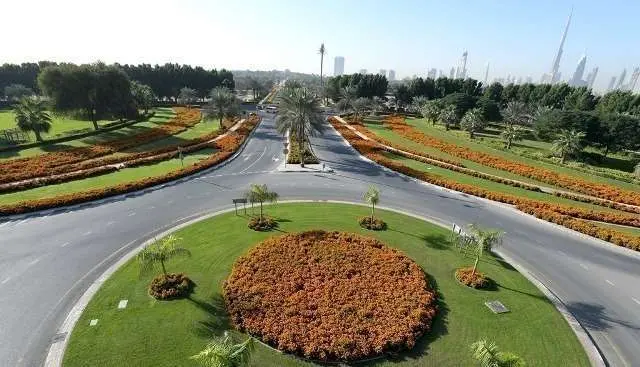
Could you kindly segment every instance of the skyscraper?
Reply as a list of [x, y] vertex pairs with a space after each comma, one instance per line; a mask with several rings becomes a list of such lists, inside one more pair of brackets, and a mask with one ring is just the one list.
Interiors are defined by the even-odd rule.
[[617, 90], [621, 89], [623, 85], [624, 81], [624, 80], [626, 77], [626, 67], [622, 72], [618, 79], [617, 83], [614, 89]]
[[390, 81], [394, 81], [396, 76], [395, 75], [395, 70], [391, 69], [390, 69], [388, 73], [388, 80]]
[[344, 65], [345, 61], [344, 57], [340, 56], [336, 56], [334, 59], [334, 76], [339, 76], [344, 74]]
[[437, 74], [437, 70], [435, 68], [431, 68], [428, 73], [427, 76], [427, 77], [432, 79], [436, 79]]
[[583, 79], [582, 80], [584, 72], [586, 63], [586, 55], [583, 55], [579, 61], [572, 77], [569, 81], [568, 84], [571, 86], [575, 86], [577, 87], [582, 86], [588, 84]]
[[614, 76], [612, 77], [611, 78], [607, 88], [607, 91], [611, 91], [612, 90], [614, 86], [616, 81], [616, 77]]
[[489, 62], [486, 63], [486, 68], [484, 77], [483, 84], [486, 85], [488, 80], [489, 68]]
[[462, 78], [462, 79], [466, 78], [467, 69], [466, 68], [467, 62], [467, 58], [468, 54], [466, 50], [465, 49], [460, 60], [460, 64], [457, 69], [455, 77], [458, 78]]
[[588, 88], [593, 88], [593, 85], [597, 75], [599, 69], [598, 67], [594, 67], [587, 77], [586, 81]]
[[378, 73], [379, 75], [386, 76], [386, 70], [384, 69], [380, 69]]
[[626, 88], [630, 91], [634, 91], [636, 85], [639, 77], [640, 77], [640, 68], [636, 67], [633, 72], [629, 83]]
[[456, 77], [456, 70], [453, 66], [450, 70], [449, 77], [450, 78], [452, 79]]
[[572, 11], [571, 11], [561, 39], [560, 45], [557, 52], [552, 65], [551, 70], [546, 79], [549, 79], [545, 82], [550, 83], [555, 83], [560, 80], [560, 76], [558, 72], [559, 71], [560, 63], [563, 51], [563, 47], [566, 39], [567, 34], [570, 24], [572, 15]]

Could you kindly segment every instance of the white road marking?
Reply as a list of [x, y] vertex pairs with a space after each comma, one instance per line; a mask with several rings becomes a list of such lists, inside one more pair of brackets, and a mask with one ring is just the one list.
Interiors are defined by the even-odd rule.
[[64, 247], [63, 248], [70, 244], [69, 242], [66, 242], [62, 244], [61, 243], [60, 247]]
[[243, 173], [247, 171], [248, 169], [252, 167], [257, 163], [259, 162], [262, 157], [266, 154], [267, 150], [267, 146], [265, 146], [263, 151], [259, 157], [251, 164], [248, 166], [243, 170], [238, 173]]
[[36, 264], [41, 260], [38, 258], [28, 263], [28, 266], [31, 266]]
[[132, 212], [128, 214], [129, 217], [134, 216], [137, 214], [134, 212]]
[[12, 277], [8, 277], [4, 279], [1, 283], [2, 284], [6, 284], [11, 278]]
[[588, 270], [588, 267], [582, 263], [579, 263], [579, 264], [583, 269]]
[[559, 253], [564, 256], [566, 256], [566, 253], [560, 250], [558, 250], [558, 254]]
[[615, 284], [607, 279], [604, 280], [610, 285], [613, 286], [615, 286]]
[[639, 305], [640, 305], [640, 300], [637, 299], [633, 297], [631, 297], [634, 302]]

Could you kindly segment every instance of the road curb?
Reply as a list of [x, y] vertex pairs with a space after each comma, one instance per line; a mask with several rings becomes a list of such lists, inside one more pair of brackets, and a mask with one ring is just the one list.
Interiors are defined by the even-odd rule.
[[[80, 317], [90, 301], [108, 279], [121, 267], [130, 260], [144, 247], [158, 239], [166, 236], [178, 230], [206, 219], [234, 211], [234, 206], [211, 212], [203, 212], [174, 221], [172, 226], [159, 233], [150, 236], [139, 245], [122, 256], [106, 270], [91, 284], [74, 305], [57, 332], [62, 337], [50, 346], [44, 365], [46, 367], [60, 367], [72, 332]], [[558, 297], [521, 264], [499, 251], [493, 251], [497, 254], [537, 287], [549, 300], [563, 316], [583, 346], [593, 366], [597, 367], [606, 366], [599, 350], [584, 327], [578, 322]], [[439, 218], [421, 215], [406, 211], [385, 206], [379, 206], [379, 209], [404, 215], [430, 223], [446, 229], [450, 229], [450, 225]], [[369, 205], [363, 203], [340, 200], [285, 200], [278, 203], [328, 203], [343, 204], [367, 207]], [[125, 249], [136, 241], [135, 240], [124, 245], [121, 249]], [[111, 255], [116, 257], [120, 250]], [[278, 205], [274, 203], [267, 203], [264, 205]]]

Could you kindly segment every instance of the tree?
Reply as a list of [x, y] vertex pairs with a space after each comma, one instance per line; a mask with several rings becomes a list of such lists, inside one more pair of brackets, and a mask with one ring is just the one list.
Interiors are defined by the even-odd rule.
[[502, 112], [503, 120], [509, 125], [528, 125], [531, 120], [531, 116], [529, 115], [527, 106], [523, 102], [517, 101], [508, 102], [505, 108]]
[[237, 101], [235, 97], [227, 87], [215, 87], [210, 94], [210, 102], [205, 107], [204, 111], [206, 117], [214, 117], [219, 119], [220, 128], [224, 128], [222, 122], [224, 117], [231, 115], [237, 111]]
[[37, 141], [42, 142], [43, 140], [41, 136], [41, 132], [49, 132], [51, 128], [51, 124], [52, 120], [49, 114], [46, 110], [46, 104], [42, 99], [35, 97], [27, 97], [25, 96], [20, 99], [13, 109], [16, 123], [19, 129], [23, 131], [30, 131], [34, 133]]
[[428, 98], [424, 96], [420, 95], [421, 96], [415, 96], [412, 98], [410, 107], [413, 113], [414, 112], [420, 113], [421, 110], [424, 105], [428, 102]]
[[177, 100], [179, 104], [183, 104], [187, 105], [187, 108], [191, 108], [191, 105], [197, 101], [197, 91], [194, 89], [185, 86], [185, 87], [181, 88]]
[[420, 112], [423, 117], [435, 124], [440, 116], [440, 114], [443, 108], [442, 103], [438, 100], [431, 100], [424, 104], [421, 109]]
[[26, 96], [33, 96], [34, 94], [33, 90], [21, 84], [12, 84], [4, 87], [4, 94], [8, 101], [17, 101]]
[[597, 102], [597, 98], [591, 93], [591, 89], [584, 87], [580, 87], [573, 90], [565, 97], [564, 106], [565, 109], [581, 110], [584, 111], [593, 110]]
[[502, 84], [497, 82], [494, 82], [486, 88], [484, 92], [484, 96], [490, 99], [499, 104], [502, 102], [502, 96], [503, 90], [504, 88]]
[[475, 257], [474, 265], [472, 271], [472, 275], [475, 275], [477, 268], [478, 263], [480, 258], [483, 254], [486, 251], [490, 252], [494, 246], [498, 244], [501, 239], [503, 232], [499, 230], [491, 229], [485, 229], [478, 226], [474, 224], [470, 224], [469, 227], [472, 236], [472, 240], [473, 250]]
[[457, 93], [452, 93], [442, 98], [442, 103], [446, 105], [453, 105], [458, 119], [462, 118], [463, 115], [469, 110], [476, 107], [476, 102], [477, 98], [463, 93], [455, 92]]
[[502, 116], [498, 104], [494, 101], [484, 96], [478, 98], [476, 103], [476, 107], [480, 109], [482, 113], [483, 118], [487, 121], [502, 121]]
[[455, 109], [455, 106], [451, 105], [448, 105], [440, 111], [439, 116], [440, 121], [445, 124], [445, 130], [449, 130], [451, 125], [455, 125], [459, 122], [458, 116]]
[[505, 129], [501, 132], [501, 136], [506, 143], [506, 148], [509, 149], [511, 148], [512, 142], [519, 141], [523, 140], [525, 132], [523, 128], [517, 125], [507, 125]]
[[481, 367], [525, 367], [525, 362], [520, 357], [512, 353], [504, 352], [500, 352], [494, 342], [488, 342], [485, 340], [480, 340], [475, 342], [471, 345], [471, 349], [474, 358], [479, 362]]
[[363, 200], [367, 203], [371, 205], [371, 219], [370, 223], [373, 224], [374, 222], [375, 206], [378, 205], [380, 198], [380, 192], [378, 188], [374, 185], [370, 185], [367, 191], [363, 193]]
[[263, 216], [263, 202], [277, 202], [278, 198], [278, 194], [275, 192], [269, 191], [267, 185], [263, 184], [264, 185], [251, 184], [250, 189], [245, 193], [245, 197], [252, 205], [256, 203], [260, 203], [260, 215], [259, 217], [262, 222]]
[[409, 88], [404, 84], [401, 84], [393, 88], [393, 94], [395, 102], [396, 108], [404, 107], [411, 102], [411, 96], [409, 92]]
[[460, 122], [461, 128], [469, 132], [470, 139], [475, 139], [475, 134], [483, 130], [485, 126], [485, 121], [482, 115], [482, 111], [478, 108], [474, 108], [466, 112]]
[[324, 87], [323, 78], [323, 60], [326, 53], [326, 49], [324, 43], [321, 43], [321, 45], [318, 51], [318, 52], [320, 55], [321, 59], [320, 78], [321, 87]]
[[249, 361], [254, 348], [253, 339], [254, 338], [250, 337], [242, 343], [234, 344], [227, 331], [223, 338], [213, 340], [207, 345], [205, 349], [190, 358], [194, 360], [203, 367], [244, 367], [249, 365]]
[[561, 163], [564, 163], [567, 156], [574, 154], [578, 152], [582, 149], [582, 140], [585, 136], [585, 133], [574, 130], [562, 130], [561, 132], [553, 143], [552, 150], [555, 152], [560, 154], [561, 158]]
[[190, 257], [192, 253], [188, 250], [177, 246], [180, 240], [179, 238], [173, 235], [170, 235], [145, 247], [142, 250], [137, 256], [137, 260], [139, 265], [139, 269], [140, 275], [150, 272], [160, 266], [163, 275], [166, 279], [168, 275], [166, 270], [165, 263], [173, 258], [180, 257]]
[[337, 110], [344, 112], [353, 110], [353, 103], [357, 98], [357, 89], [349, 84], [340, 91], [339, 100], [336, 107], [339, 109]]
[[354, 122], [357, 122], [358, 118], [363, 115], [366, 110], [366, 109], [370, 107], [372, 103], [371, 99], [362, 97], [359, 97], [352, 102], [353, 118]]
[[[596, 145], [604, 149], [605, 158], [609, 152], [617, 152], [623, 150], [627, 150], [636, 151], [640, 149], [640, 119], [635, 116], [617, 113], [599, 113], [600, 125], [600, 131], [596, 134], [597, 138]], [[587, 140], [590, 140], [588, 134], [587, 135]]]
[[131, 88], [131, 92], [136, 103], [138, 107], [143, 109], [146, 115], [154, 102], [155, 98], [153, 91], [150, 86], [134, 81], [132, 81]]
[[639, 162], [635, 165], [634, 170], [634, 174], [637, 179], [640, 179], [640, 162]]
[[280, 98], [279, 112], [276, 118], [276, 127], [277, 131], [284, 135], [288, 131], [296, 140], [300, 154], [300, 165], [304, 168], [304, 148], [309, 136], [313, 136], [316, 133], [322, 133], [324, 129], [324, 119], [322, 110], [320, 106], [320, 100], [318, 96], [306, 88], [299, 88], [291, 90], [287, 93], [281, 93]]

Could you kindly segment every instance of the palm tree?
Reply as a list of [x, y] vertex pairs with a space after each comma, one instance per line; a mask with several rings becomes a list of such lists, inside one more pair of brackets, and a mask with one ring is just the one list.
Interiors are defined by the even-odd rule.
[[246, 341], [235, 345], [226, 331], [223, 338], [213, 340], [207, 345], [205, 349], [190, 358], [194, 360], [203, 367], [244, 367], [249, 365], [249, 361], [254, 348], [253, 338], [249, 337]]
[[345, 112], [353, 110], [353, 103], [357, 98], [357, 90], [355, 86], [349, 85], [345, 86], [340, 92], [340, 99], [336, 106], [340, 112]]
[[439, 114], [439, 118], [445, 125], [445, 130], [449, 130], [451, 125], [455, 125], [458, 121], [458, 116], [454, 105], [449, 105], [442, 109]]
[[205, 108], [205, 115], [209, 117], [214, 117], [219, 119], [220, 128], [224, 128], [222, 122], [225, 115], [233, 114], [237, 108], [236, 98], [228, 88], [224, 87], [214, 87], [210, 93], [211, 100]]
[[501, 136], [506, 143], [506, 148], [509, 149], [514, 141], [519, 141], [523, 140], [524, 136], [524, 129], [517, 125], [507, 125], [503, 131], [501, 132]]
[[504, 121], [509, 125], [527, 125], [531, 120], [531, 116], [529, 115], [527, 106], [523, 102], [517, 101], [508, 102], [505, 108], [502, 113]]
[[436, 125], [435, 124], [440, 116], [440, 113], [442, 109], [438, 101], [433, 100], [429, 101], [423, 105], [420, 111], [423, 117], [427, 119], [432, 121], [432, 124]]
[[38, 98], [26, 97], [22, 97], [13, 109], [16, 123], [19, 129], [23, 131], [32, 131], [35, 135], [37, 141], [42, 142], [43, 140], [41, 136], [41, 132], [49, 132], [51, 128], [52, 118], [46, 110], [46, 104], [44, 100]]
[[380, 192], [378, 188], [374, 185], [370, 185], [367, 191], [363, 193], [363, 200], [369, 204], [371, 205], [371, 222], [369, 223], [373, 224], [375, 211], [375, 206], [378, 205], [380, 198]]
[[470, 224], [469, 228], [472, 234], [472, 239], [473, 251], [475, 256], [475, 260], [472, 272], [472, 275], [476, 275], [475, 274], [479, 260], [485, 251], [491, 251], [494, 245], [499, 243], [503, 234], [503, 232], [499, 230], [491, 229], [484, 229], [474, 224]]
[[188, 87], [184, 87], [182, 88], [181, 88], [177, 99], [178, 103], [187, 105], [187, 108], [191, 108], [191, 104], [193, 104], [197, 99], [197, 94], [196, 90]]
[[358, 119], [359, 116], [363, 115], [366, 109], [372, 105], [372, 101], [368, 98], [361, 97], [356, 99], [352, 102], [353, 117], [353, 121], [357, 123]]
[[479, 363], [481, 367], [524, 367], [525, 363], [522, 358], [512, 353], [504, 352], [500, 352], [494, 342], [488, 342], [485, 340], [480, 340], [471, 344], [471, 349], [473, 356]]
[[250, 189], [245, 193], [245, 197], [251, 204], [258, 203], [260, 204], [260, 219], [262, 222], [263, 216], [263, 202], [277, 202], [279, 195], [275, 192], [269, 191], [267, 185], [263, 184], [264, 185], [251, 184]]
[[640, 179], [640, 162], [639, 162], [635, 165], [634, 170], [634, 174], [636, 178]]
[[180, 239], [173, 235], [170, 235], [147, 246], [136, 256], [140, 267], [139, 271], [141, 276], [142, 275], [155, 269], [159, 265], [165, 278], [167, 278], [168, 274], [165, 267], [165, 263], [169, 260], [175, 257], [190, 257], [192, 253], [188, 250], [177, 246]]
[[304, 148], [310, 134], [312, 136], [316, 133], [322, 133], [324, 129], [324, 120], [319, 97], [308, 89], [303, 87], [289, 90], [287, 93], [282, 93], [279, 98], [280, 102], [279, 109], [279, 113], [276, 119], [276, 127], [277, 131], [284, 135], [288, 131], [296, 141], [298, 145], [300, 157], [300, 166], [304, 168]]
[[554, 142], [553, 141], [552, 150], [557, 153], [560, 153], [561, 159], [561, 163], [564, 163], [567, 156], [579, 152], [582, 148], [581, 140], [585, 137], [585, 133], [574, 130], [573, 129], [569, 131], [563, 129]]
[[469, 132], [471, 140], [475, 138], [475, 133], [482, 131], [484, 129], [485, 123], [482, 112], [479, 108], [474, 108], [467, 111], [463, 117], [461, 121], [461, 127]]
[[318, 51], [321, 57], [321, 64], [320, 75], [321, 87], [323, 87], [324, 86], [323, 81], [323, 62], [324, 56], [326, 53], [326, 49], [324, 43], [321, 43], [321, 45]]

